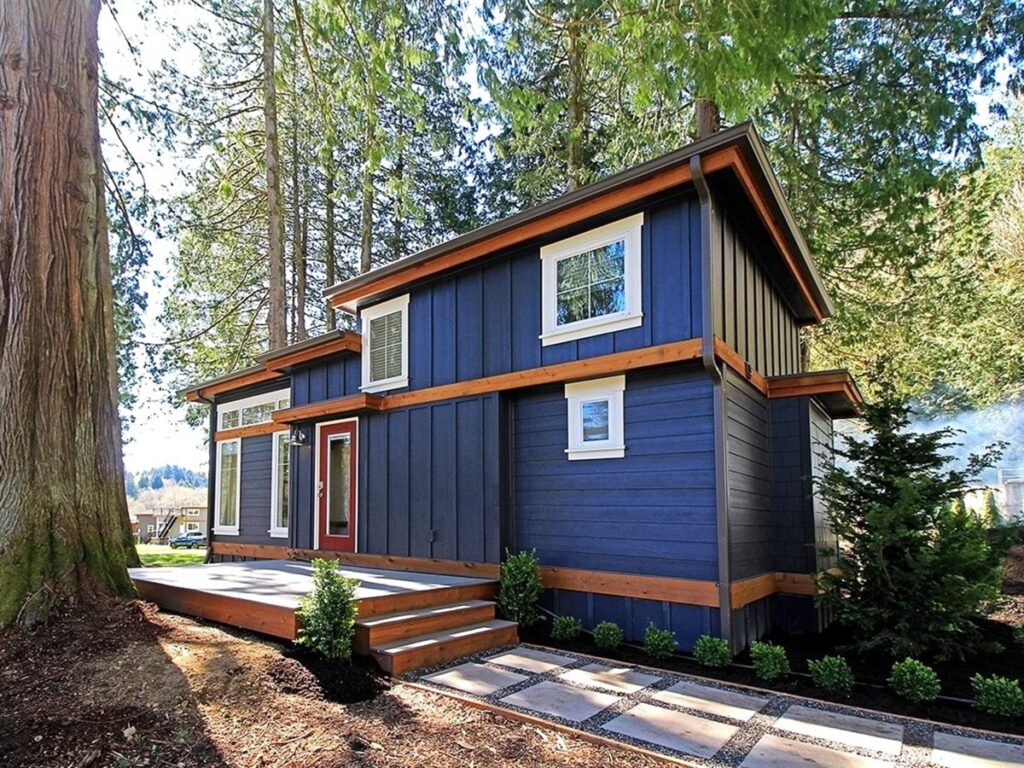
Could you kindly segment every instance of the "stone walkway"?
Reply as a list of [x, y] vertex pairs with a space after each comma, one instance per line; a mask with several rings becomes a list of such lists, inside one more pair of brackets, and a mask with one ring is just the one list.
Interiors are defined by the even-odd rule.
[[756, 691], [654, 669], [600, 661], [589, 657], [522, 645], [465, 658], [441, 668], [416, 673], [410, 679], [442, 691], [451, 692], [677, 758], [696, 766], [713, 768], [1007, 768], [1024, 766], [1024, 738], [996, 736], [951, 726], [921, 722], [793, 696]]

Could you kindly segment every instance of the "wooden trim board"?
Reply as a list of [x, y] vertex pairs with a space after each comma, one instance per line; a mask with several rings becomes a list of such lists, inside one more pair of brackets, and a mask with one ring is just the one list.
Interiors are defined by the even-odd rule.
[[218, 442], [221, 441], [242, 438], [265, 435], [283, 431], [287, 428], [275, 422], [263, 423], [222, 430], [218, 430], [214, 435], [214, 440]]
[[333, 354], [346, 351], [357, 353], [361, 353], [361, 335], [352, 331], [347, 331], [336, 338], [294, 352], [273, 357], [262, 357], [265, 366], [268, 371], [284, 372], [295, 366]]
[[273, 413], [271, 417], [276, 424], [287, 424], [329, 416], [335, 416], [366, 411], [376, 411], [381, 410], [382, 402], [381, 396], [370, 394], [361, 393], [280, 410]]

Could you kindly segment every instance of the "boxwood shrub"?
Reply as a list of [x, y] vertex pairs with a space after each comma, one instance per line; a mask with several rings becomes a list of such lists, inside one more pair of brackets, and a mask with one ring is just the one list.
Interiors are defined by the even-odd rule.
[[853, 688], [855, 680], [852, 670], [846, 659], [840, 656], [826, 656], [818, 660], [812, 660], [808, 662], [808, 669], [815, 685], [822, 690], [838, 693], [849, 693]]
[[623, 641], [624, 637], [623, 631], [616, 623], [609, 621], [602, 621], [594, 627], [593, 634], [595, 644], [601, 648], [610, 650], [618, 648]]
[[646, 629], [645, 633], [644, 646], [645, 652], [654, 659], [662, 659], [670, 657], [675, 651], [678, 645], [673, 631], [668, 630], [664, 630], [657, 628], [652, 621]]
[[583, 628], [581, 620], [573, 616], [558, 616], [552, 621], [551, 635], [555, 640], [569, 641], [573, 640], [582, 632]]
[[904, 660], [893, 665], [889, 682], [892, 687], [899, 696], [914, 703], [920, 703], [934, 701], [939, 695], [941, 688], [940, 680], [934, 670], [927, 665], [915, 659], [909, 657]]
[[975, 694], [977, 708], [987, 713], [1012, 718], [1024, 717], [1024, 693], [1018, 680], [995, 675], [988, 677], [976, 673], [971, 679], [971, 684]]
[[771, 681], [791, 672], [787, 654], [783, 647], [769, 642], [753, 642], [751, 646], [750, 653], [753, 666], [758, 677], [767, 681]]
[[724, 638], [702, 635], [697, 640], [694, 646], [693, 654], [698, 663], [707, 667], [724, 667], [730, 664], [733, 658], [728, 640]]

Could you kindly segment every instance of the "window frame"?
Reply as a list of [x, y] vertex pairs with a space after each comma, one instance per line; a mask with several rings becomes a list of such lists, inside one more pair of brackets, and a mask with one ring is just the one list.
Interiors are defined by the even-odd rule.
[[[565, 396], [567, 403], [567, 447], [565, 452], [569, 460], [586, 460], [620, 458], [625, 457], [624, 422], [624, 408], [625, 375], [565, 384]], [[584, 441], [582, 410], [584, 404], [596, 401], [608, 401], [608, 439], [599, 441]]]
[[[242, 458], [242, 438], [233, 438], [217, 442], [216, 464], [215, 508], [213, 533], [217, 535], [238, 536], [240, 529], [240, 501]], [[237, 479], [235, 491], [235, 523], [232, 527], [221, 524], [220, 513], [221, 515], [223, 455], [224, 446], [237, 443], [238, 449]]]
[[[268, 532], [271, 538], [287, 538], [289, 534], [289, 526], [282, 527], [277, 525], [280, 509], [280, 495], [277, 488], [281, 478], [280, 466], [282, 450], [287, 454], [289, 465], [289, 482], [291, 478], [290, 455], [290, 430], [285, 430], [272, 433], [272, 460], [270, 526]], [[283, 447], [281, 443], [282, 436], [285, 441]]]
[[[362, 340], [361, 362], [362, 376], [361, 391], [371, 393], [400, 388], [408, 386], [408, 356], [409, 346], [408, 319], [409, 295], [406, 294], [360, 310], [360, 317]], [[371, 366], [370, 321], [396, 312], [401, 312], [401, 332], [402, 336], [401, 355], [401, 374], [377, 381], [370, 381]]]
[[[542, 263], [542, 332], [539, 337], [543, 346], [551, 345], [640, 326], [643, 322], [642, 299], [642, 230], [645, 216], [641, 212], [557, 242], [540, 247], [540, 256]], [[559, 325], [557, 319], [557, 303], [558, 297], [557, 268], [559, 262], [621, 240], [624, 240], [624, 283], [625, 307], [623, 311]]]
[[[269, 392], [223, 403], [217, 404], [217, 431], [226, 431], [242, 428], [246, 426], [254, 426], [254, 424], [246, 425], [242, 423], [242, 411], [246, 408], [269, 403], [273, 405], [270, 415], [276, 410], [280, 410], [279, 406], [282, 401], [286, 400], [290, 403], [290, 386]], [[233, 427], [223, 427], [223, 416], [233, 412], [237, 414], [237, 424]], [[273, 417], [269, 417], [263, 421], [255, 423], [262, 424], [271, 422]]]

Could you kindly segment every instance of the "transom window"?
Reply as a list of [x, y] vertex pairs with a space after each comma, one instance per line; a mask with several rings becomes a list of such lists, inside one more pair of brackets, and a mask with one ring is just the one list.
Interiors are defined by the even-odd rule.
[[602, 379], [566, 384], [565, 389], [568, 411], [568, 445], [566, 452], [569, 460], [619, 458], [625, 456], [623, 396], [626, 377], [621, 375]]
[[216, 493], [216, 515], [214, 532], [218, 534], [237, 535], [239, 531], [238, 519], [240, 499], [240, 481], [241, 439], [234, 439], [217, 442]]
[[541, 248], [543, 275], [542, 344], [549, 345], [637, 326], [642, 323], [641, 296], [641, 231], [644, 214], [638, 214]]
[[407, 318], [409, 297], [406, 295], [362, 310], [361, 317], [363, 330], [362, 375], [364, 391], [379, 391], [407, 386], [408, 382]]
[[288, 389], [281, 389], [276, 391], [222, 404], [217, 406], [219, 429], [224, 430], [270, 422], [273, 411], [289, 408], [290, 402], [290, 394]]

